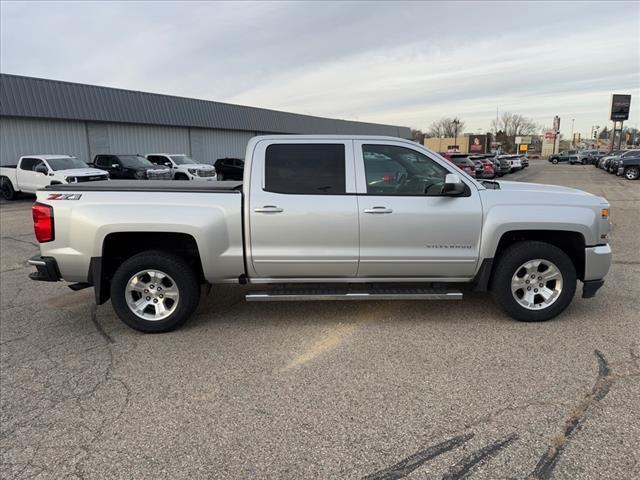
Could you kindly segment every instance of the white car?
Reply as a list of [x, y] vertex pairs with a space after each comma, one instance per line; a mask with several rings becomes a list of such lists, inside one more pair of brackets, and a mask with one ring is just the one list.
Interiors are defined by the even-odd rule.
[[106, 171], [90, 167], [83, 161], [73, 156], [65, 155], [30, 155], [20, 157], [17, 165], [0, 167], [0, 189], [3, 199], [12, 200], [18, 192], [33, 193], [48, 185], [85, 182], [109, 179], [109, 175]]
[[146, 155], [147, 160], [157, 165], [163, 165], [171, 168], [172, 178], [176, 180], [198, 180], [213, 181], [217, 180], [217, 174], [214, 166], [206, 164], [201, 164], [197, 163], [187, 155], [183, 154], [174, 154], [157, 153]]

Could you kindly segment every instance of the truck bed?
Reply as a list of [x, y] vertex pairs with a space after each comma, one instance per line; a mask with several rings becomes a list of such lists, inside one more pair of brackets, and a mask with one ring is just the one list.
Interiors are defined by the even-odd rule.
[[54, 185], [50, 185], [44, 188], [44, 190], [62, 191], [71, 191], [75, 192], [82, 191], [111, 192], [134, 192], [138, 191], [147, 192], [187, 192], [191, 193], [195, 192], [208, 193], [238, 193], [242, 191], [242, 182], [238, 181], [213, 181], [211, 182], [201, 181], [152, 180], [108, 180], [104, 181], [100, 181]]

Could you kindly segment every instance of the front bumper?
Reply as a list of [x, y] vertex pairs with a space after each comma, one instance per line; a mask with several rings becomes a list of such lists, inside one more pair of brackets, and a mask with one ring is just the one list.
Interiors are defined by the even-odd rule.
[[51, 257], [44, 257], [37, 255], [32, 257], [28, 260], [28, 264], [36, 267], [37, 271], [29, 274], [29, 278], [36, 281], [44, 281], [55, 282], [61, 280], [61, 278], [56, 260]]
[[610, 267], [612, 259], [612, 252], [610, 246], [608, 244], [592, 247], [585, 248], [585, 269], [583, 283], [583, 289], [582, 298], [590, 298], [594, 296], [599, 288], [604, 284], [604, 279]]
[[612, 258], [612, 252], [609, 244], [585, 248], [585, 258], [584, 281], [597, 280], [603, 279], [607, 274], [611, 264]]

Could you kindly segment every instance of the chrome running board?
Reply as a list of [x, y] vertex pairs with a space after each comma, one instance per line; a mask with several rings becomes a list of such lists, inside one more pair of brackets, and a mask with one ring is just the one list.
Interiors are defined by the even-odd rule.
[[357, 300], [461, 300], [463, 296], [462, 292], [443, 288], [407, 287], [394, 287], [391, 288], [351, 289], [325, 288], [303, 289], [293, 288], [289, 289], [277, 288], [265, 291], [254, 291], [247, 293], [245, 297], [247, 301], [316, 301]]

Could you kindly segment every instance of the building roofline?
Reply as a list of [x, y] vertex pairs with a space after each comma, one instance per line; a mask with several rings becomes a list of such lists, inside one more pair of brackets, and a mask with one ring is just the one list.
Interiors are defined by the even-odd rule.
[[[89, 121], [216, 128], [262, 132], [304, 133], [296, 130], [322, 130], [327, 133], [351, 133], [343, 130], [370, 130], [375, 133], [386, 131], [402, 138], [410, 137], [410, 129], [406, 127], [316, 116], [211, 100], [89, 84], [4, 73], [0, 73], [2, 88], [0, 92], [0, 115], [21, 117], [73, 119]], [[246, 128], [238, 127], [246, 124]]]

